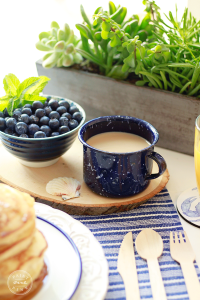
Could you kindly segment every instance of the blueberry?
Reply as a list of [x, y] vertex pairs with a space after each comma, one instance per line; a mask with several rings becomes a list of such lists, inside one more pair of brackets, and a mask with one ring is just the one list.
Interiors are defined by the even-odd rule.
[[15, 128], [16, 123], [17, 123], [16, 119], [11, 117], [12, 118], [8, 118], [6, 122], [6, 125], [9, 129], [14, 130]]
[[30, 104], [25, 104], [23, 108], [28, 108], [32, 109], [32, 105]]
[[22, 134], [18, 137], [27, 138], [28, 138], [28, 135], [26, 134]]
[[51, 96], [48, 96], [47, 98], [47, 102], [49, 102], [51, 100]]
[[26, 134], [28, 131], [28, 127], [26, 123], [22, 122], [18, 122], [15, 127], [15, 131], [20, 135], [22, 134]]
[[52, 132], [51, 137], [58, 136], [59, 136], [59, 132]]
[[4, 113], [0, 111], [0, 118], [5, 118]]
[[32, 124], [39, 124], [39, 118], [34, 115], [31, 115], [29, 118], [29, 123]]
[[29, 135], [32, 136], [34, 136], [35, 133], [40, 130], [39, 126], [36, 124], [32, 124], [28, 126], [29, 131]]
[[69, 122], [68, 118], [64, 117], [61, 117], [59, 120], [60, 126], [68, 126], [68, 122]]
[[5, 120], [6, 121], [11, 117], [6, 117]]
[[70, 105], [69, 112], [72, 116], [75, 112], [79, 112], [79, 109], [74, 105], [72, 106], [71, 107]]
[[35, 115], [36, 117], [41, 118], [44, 116], [45, 116], [45, 113], [44, 109], [40, 108], [38, 108], [37, 110], [36, 108]]
[[44, 108], [44, 110], [47, 116], [49, 116], [49, 115], [52, 110], [53, 109], [49, 106], [48, 106]]
[[57, 100], [53, 99], [52, 98], [49, 102], [49, 106], [54, 110], [56, 110], [57, 109], [59, 105]]
[[59, 129], [59, 134], [63, 134], [69, 132], [70, 130], [68, 126], [61, 126]]
[[71, 114], [70, 114], [66, 112], [67, 113], [62, 114], [62, 117], [66, 117], [70, 120], [72, 118]]
[[62, 114], [67, 112], [67, 108], [64, 106], [59, 106], [56, 110], [61, 116]]
[[49, 126], [45, 125], [44, 125], [42, 126], [41, 126], [40, 130], [44, 132], [45, 133], [47, 137], [49, 137], [52, 131], [51, 130]]
[[43, 125], [48, 125], [49, 124], [49, 120], [50, 120], [47, 116], [43, 116], [40, 120], [40, 124]]
[[19, 122], [23, 122], [27, 124], [29, 124], [30, 117], [26, 114], [22, 114], [18, 119]]
[[46, 136], [46, 134], [42, 131], [38, 131], [34, 134], [34, 138], [45, 138]]
[[49, 127], [53, 130], [57, 130], [59, 127], [59, 121], [56, 119], [50, 119], [49, 123]]
[[35, 110], [41, 108], [41, 110], [44, 106], [42, 102], [38, 101], [34, 101], [32, 105], [34, 111]]
[[21, 111], [16, 109], [17, 110], [14, 110], [12, 117], [16, 119], [17, 121], [21, 115]]
[[81, 112], [75, 112], [72, 116], [72, 118], [78, 121], [79, 123], [81, 121], [83, 117]]
[[19, 135], [18, 134], [14, 132], [12, 135], [13, 136], [19, 137]]
[[56, 111], [52, 111], [51, 113], [50, 111], [49, 118], [52, 119], [59, 119], [60, 118], [60, 114]]
[[14, 133], [12, 129], [8, 128], [6, 128], [4, 132], [7, 134], [12, 135], [14, 134], [12, 133]]
[[6, 122], [4, 118], [0, 117], [0, 131], [1, 131], [5, 130], [6, 126]]
[[32, 111], [31, 108], [23, 108], [22, 110], [22, 114], [26, 114], [30, 116], [32, 115]]
[[48, 101], [45, 101], [44, 106], [44, 108], [48, 106]]
[[63, 106], [68, 110], [70, 106], [70, 105], [66, 100], [62, 99], [58, 102], [59, 104], [59, 106]]
[[69, 119], [69, 125], [68, 123], [70, 130], [71, 128], [71, 130], [76, 128], [78, 125], [78, 121], [73, 119], [71, 119], [70, 121]]
[[9, 115], [6, 107], [3, 112], [5, 116], [6, 117], [10, 117], [10, 115]]
[[23, 107], [19, 107], [15, 109], [15, 111], [19, 111], [22, 112]]

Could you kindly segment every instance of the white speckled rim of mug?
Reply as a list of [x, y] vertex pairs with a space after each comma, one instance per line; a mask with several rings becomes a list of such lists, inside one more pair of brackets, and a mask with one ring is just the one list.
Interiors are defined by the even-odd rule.
[[120, 118], [125, 121], [129, 119], [130, 120], [134, 120], [142, 122], [147, 126], [149, 127], [149, 128], [152, 132], [154, 136], [154, 141], [147, 147], [137, 151], [135, 152], [142, 152], [145, 150], [149, 149], [157, 143], [159, 139], [159, 134], [155, 127], [146, 121], [141, 119], [129, 116], [116, 115], [112, 115], [110, 116], [102, 116], [91, 120], [82, 125], [78, 133], [78, 137], [81, 143], [87, 147], [101, 153], [108, 153], [116, 155], [126, 155], [134, 153], [132, 152], [127, 152], [123, 153], [111, 152], [100, 150], [91, 146], [84, 141], [83, 137], [82, 137], [84, 132], [86, 131], [88, 126], [93, 123], [93, 125], [102, 121], [106, 121], [106, 119], [113, 119]]

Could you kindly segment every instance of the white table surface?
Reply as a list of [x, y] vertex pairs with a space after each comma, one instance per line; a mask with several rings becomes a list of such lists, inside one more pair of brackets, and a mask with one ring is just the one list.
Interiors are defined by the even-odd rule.
[[[188, 189], [196, 186], [196, 181], [194, 163], [194, 157], [176, 152], [157, 147], [155, 147], [155, 151], [162, 155], [165, 159], [167, 163], [167, 167], [170, 175], [170, 179], [166, 187], [168, 190], [172, 200], [176, 208], [176, 203], [179, 195], [184, 191]], [[196, 255], [196, 260], [200, 268], [200, 229], [194, 226], [187, 222], [179, 215], [182, 225], [188, 236]]]

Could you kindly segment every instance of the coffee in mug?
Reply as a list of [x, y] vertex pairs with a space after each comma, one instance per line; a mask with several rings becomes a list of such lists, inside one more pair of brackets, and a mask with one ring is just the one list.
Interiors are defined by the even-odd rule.
[[147, 140], [137, 135], [129, 133], [123, 132], [105, 132], [93, 136], [87, 140], [87, 144], [97, 149], [102, 150], [107, 152], [118, 153], [125, 153], [139, 151], [148, 147], [150, 144]]

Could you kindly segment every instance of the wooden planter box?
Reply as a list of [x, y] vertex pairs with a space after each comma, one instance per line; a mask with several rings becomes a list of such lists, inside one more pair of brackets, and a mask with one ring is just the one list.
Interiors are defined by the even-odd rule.
[[139, 87], [124, 81], [120, 81], [95, 74], [64, 68], [60, 68], [44, 69], [40, 60], [36, 63], [38, 74], [47, 76], [52, 79], [44, 89], [44, 94], [55, 95], [68, 98], [77, 102], [84, 108], [86, 112], [87, 120], [101, 116], [108, 115], [124, 115], [133, 116], [147, 121], [153, 125], [158, 131], [160, 136], [157, 146], [191, 155], [193, 155], [195, 120], [200, 113], [200, 100], [195, 98], [152, 88], [144, 87]]

